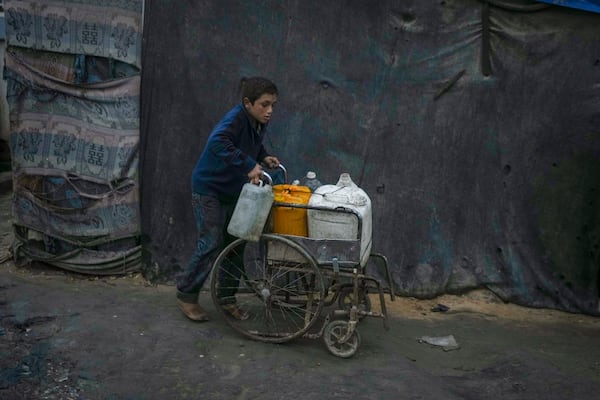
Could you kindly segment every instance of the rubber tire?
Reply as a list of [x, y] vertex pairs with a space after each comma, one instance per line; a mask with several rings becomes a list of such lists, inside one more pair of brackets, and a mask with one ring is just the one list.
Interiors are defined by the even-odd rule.
[[[263, 342], [282, 343], [301, 336], [311, 328], [319, 317], [324, 303], [324, 280], [315, 260], [304, 247], [290, 239], [279, 235], [263, 234], [258, 243], [238, 239], [225, 248], [218, 256], [214, 263], [211, 275], [211, 295], [216, 309], [222, 314], [229, 325], [246, 337]], [[248, 320], [242, 321], [234, 319], [222, 307], [223, 299], [219, 296], [220, 284], [219, 276], [224, 276], [232, 268], [237, 268], [236, 274], [241, 275], [239, 286], [233, 300], [243, 309], [251, 314]], [[244, 260], [242, 268], [238, 268], [232, 263], [228, 261], [230, 256], [239, 256]], [[276, 246], [280, 250], [276, 259], [274, 255]], [[248, 256], [248, 252], [254, 252], [252, 256]]]
[[344, 336], [348, 329], [348, 322], [344, 320], [333, 320], [327, 324], [324, 330], [323, 337], [327, 349], [335, 356], [343, 358], [348, 358], [353, 356], [357, 351], [360, 345], [361, 339], [360, 335], [357, 329], [354, 330], [351, 337], [344, 343], [338, 343], [338, 339]]

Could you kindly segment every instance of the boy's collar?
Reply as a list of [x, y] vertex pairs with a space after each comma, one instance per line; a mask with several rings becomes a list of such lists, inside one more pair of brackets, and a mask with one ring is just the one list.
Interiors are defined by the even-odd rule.
[[262, 124], [250, 115], [242, 102], [240, 105], [242, 109], [247, 117], [254, 131], [258, 134], [263, 130], [264, 126], [264, 124]]

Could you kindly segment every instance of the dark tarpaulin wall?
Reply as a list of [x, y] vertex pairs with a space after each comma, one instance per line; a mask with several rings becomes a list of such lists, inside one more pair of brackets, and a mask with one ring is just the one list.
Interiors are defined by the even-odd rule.
[[212, 127], [238, 99], [238, 84], [242, 76], [263, 75], [274, 79], [281, 91], [267, 144], [286, 166], [292, 180], [313, 169], [323, 183], [335, 183], [341, 172], [349, 172], [355, 182], [370, 195], [373, 207], [373, 249], [388, 256], [398, 293], [423, 298], [487, 286], [507, 302], [597, 314], [600, 254], [600, 139], [600, 14], [526, 1], [485, 2], [462, 0], [433, 2], [411, 1], [357, 1], [326, 2], [289, 0], [247, 3], [242, 1], [154, 1], [147, 5], [142, 84], [142, 229], [149, 239], [146, 274], [153, 279], [172, 279], [191, 254], [196, 236], [190, 203], [190, 173]]

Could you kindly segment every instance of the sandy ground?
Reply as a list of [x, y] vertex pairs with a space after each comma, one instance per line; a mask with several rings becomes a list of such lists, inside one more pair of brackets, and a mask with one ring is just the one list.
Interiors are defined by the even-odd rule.
[[[386, 296], [390, 329], [386, 331], [380, 319], [366, 318], [357, 325], [362, 339], [359, 350], [351, 359], [341, 359], [330, 354], [321, 340], [304, 338], [278, 345], [248, 340], [231, 329], [212, 306], [209, 293], [202, 293], [200, 301], [210, 313], [211, 321], [198, 324], [187, 320], [176, 307], [173, 285], [150, 285], [139, 273], [123, 277], [95, 277], [78, 275], [40, 265], [15, 266], [8, 251], [12, 238], [10, 226], [10, 193], [0, 196], [0, 346], [0, 399], [12, 400], [25, 399], [262, 399], [496, 399], [595, 399], [600, 392], [600, 318], [551, 310], [533, 309], [503, 303], [489, 291], [478, 290], [458, 296], [446, 295], [430, 300], [399, 297], [393, 302]], [[447, 307], [446, 311], [431, 311], [440, 305]], [[449, 337], [456, 343], [452, 346], [447, 346]]]
[[[546, 323], [569, 323], [595, 326], [600, 324], [600, 318], [581, 314], [568, 313], [556, 310], [530, 308], [504, 302], [492, 292], [485, 289], [478, 289], [459, 295], [445, 295], [429, 300], [402, 297], [387, 305], [390, 314], [412, 319], [420, 319], [443, 320], [449, 315], [460, 314], [474, 314], [481, 318], [509, 323], [529, 322]], [[446, 312], [432, 311], [440, 304], [449, 308]]]

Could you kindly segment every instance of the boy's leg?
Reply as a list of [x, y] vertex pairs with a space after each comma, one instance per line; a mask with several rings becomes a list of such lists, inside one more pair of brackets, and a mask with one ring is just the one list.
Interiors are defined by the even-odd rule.
[[231, 304], [236, 302], [235, 296], [239, 286], [239, 281], [244, 271], [243, 254], [243, 247], [240, 247], [240, 252], [234, 255], [230, 255], [223, 261], [223, 265], [218, 278], [219, 286], [217, 294], [221, 304]]
[[[244, 262], [243, 257], [245, 244], [244, 247], [240, 247], [238, 251], [234, 254], [230, 254], [225, 261], [219, 277], [219, 288], [217, 292], [217, 296], [220, 300], [220, 304], [231, 304], [236, 302], [235, 295], [239, 286], [239, 281], [244, 270]], [[222, 233], [224, 243], [223, 247], [225, 247], [237, 239], [237, 238], [229, 234], [226, 229], [234, 210], [235, 203], [225, 203], [224, 206], [226, 218], [226, 222]]]
[[185, 270], [181, 276], [177, 279], [177, 298], [182, 302], [190, 304], [197, 304], [198, 295], [211, 270], [213, 263], [221, 248], [223, 226], [225, 222], [225, 213], [218, 199], [210, 196], [204, 196], [193, 193], [192, 198], [192, 204], [198, 233], [195, 250], [189, 261]]
[[[247, 320], [251, 315], [246, 311], [237, 306], [235, 296], [238, 290], [240, 279], [244, 271], [244, 258], [245, 244], [243, 242], [234, 254], [230, 254], [224, 262], [223, 268], [220, 269], [218, 278], [219, 287], [217, 292], [217, 296], [222, 307], [232, 318], [239, 320]], [[229, 234], [226, 229], [235, 208], [235, 202], [233, 203], [224, 203], [223, 206], [225, 210], [226, 220], [223, 231], [224, 248], [238, 238]]]

